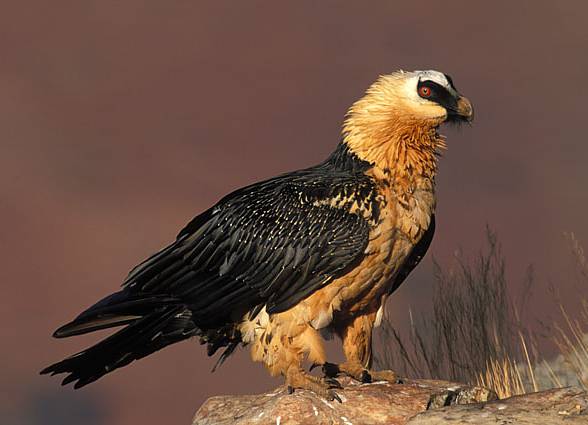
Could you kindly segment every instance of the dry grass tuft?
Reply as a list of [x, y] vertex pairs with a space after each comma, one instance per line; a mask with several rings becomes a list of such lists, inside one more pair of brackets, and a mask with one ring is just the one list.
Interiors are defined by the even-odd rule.
[[555, 325], [556, 333], [554, 337], [554, 341], [562, 355], [567, 368], [574, 374], [577, 379], [577, 384], [588, 391], [588, 304], [586, 300], [582, 300], [583, 308], [580, 320], [574, 320], [569, 317], [564, 307], [560, 305], [560, 310], [566, 324], [564, 328], [557, 324]]
[[[521, 319], [529, 299], [533, 283], [533, 274], [530, 268], [519, 303], [515, 303], [507, 289], [504, 260], [495, 233], [487, 229], [487, 251], [480, 253], [472, 262], [460, 257], [456, 257], [456, 267], [446, 272], [435, 262], [436, 289], [432, 314], [415, 321], [409, 309], [410, 329], [402, 334], [387, 319], [383, 322], [379, 336], [380, 344], [375, 356], [376, 366], [397, 370], [402, 376], [438, 379], [476, 384], [492, 389], [502, 398], [548, 388], [576, 385], [588, 390], [588, 301], [582, 301], [583, 308], [578, 319], [572, 319], [562, 304], [560, 310], [564, 325], [556, 323], [550, 327], [551, 340], [561, 353], [554, 359], [547, 360], [540, 352], [533, 334]], [[580, 245], [573, 235], [568, 235], [580, 277], [584, 284], [580, 292], [585, 295], [588, 287], [588, 262]]]
[[525, 387], [522, 378], [518, 365], [510, 359], [506, 358], [501, 360], [490, 360], [483, 371], [479, 372], [475, 383], [480, 386], [494, 390], [499, 398], [505, 398], [514, 395], [520, 395], [526, 393]]

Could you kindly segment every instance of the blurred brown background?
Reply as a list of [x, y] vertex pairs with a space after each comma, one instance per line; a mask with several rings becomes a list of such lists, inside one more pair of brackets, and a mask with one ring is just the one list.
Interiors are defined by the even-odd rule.
[[[471, 128], [444, 129], [450, 147], [442, 160], [438, 182], [438, 230], [428, 258], [389, 302], [388, 312], [397, 323], [407, 319], [407, 306], [422, 306], [430, 297], [433, 257], [446, 264], [458, 247], [472, 253], [482, 247], [486, 222], [499, 232], [513, 282], [521, 281], [526, 266], [532, 262], [540, 279], [558, 284], [570, 263], [562, 231], [574, 231], [581, 242], [588, 241], [586, 170], [588, 143], [586, 131], [588, 3], [581, 1], [548, 2], [396, 1], [364, 2], [308, 1], [297, 2], [129, 1], [4, 2], [0, 16], [0, 210], [3, 228], [0, 240], [1, 326], [0, 422], [4, 424], [77, 424], [186, 423], [205, 397], [223, 393], [252, 393], [278, 384], [242, 350], [214, 374], [209, 373], [213, 363], [195, 341], [176, 345], [109, 376], [79, 392], [59, 387], [59, 380], [36, 375], [41, 368], [92, 343], [93, 336], [56, 341], [50, 338], [51, 332], [102, 296], [116, 289], [130, 267], [168, 242], [187, 221], [231, 190], [260, 179], [321, 161], [338, 142], [340, 124], [346, 109], [378, 75], [398, 69], [438, 69], [451, 75], [459, 89], [475, 103], [476, 121]], [[549, 303], [547, 292], [535, 294], [534, 308], [537, 312]]]

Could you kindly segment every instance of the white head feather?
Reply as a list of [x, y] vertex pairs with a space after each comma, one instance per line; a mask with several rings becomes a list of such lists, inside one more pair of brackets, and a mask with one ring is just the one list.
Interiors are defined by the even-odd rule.
[[417, 92], [418, 83], [422, 81], [432, 81], [440, 85], [449, 91], [453, 95], [457, 96], [458, 94], [444, 74], [435, 70], [416, 70], [411, 72], [401, 71], [405, 80], [405, 83], [403, 92], [403, 96], [419, 104], [425, 104], [429, 101], [420, 97]]

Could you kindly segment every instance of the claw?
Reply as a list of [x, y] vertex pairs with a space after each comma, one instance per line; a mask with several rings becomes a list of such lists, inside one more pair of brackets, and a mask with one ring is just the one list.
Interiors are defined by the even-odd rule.
[[329, 401], [331, 401], [335, 400], [342, 404], [342, 400], [339, 395], [335, 392], [334, 391], [330, 391], [329, 393], [330, 399]]
[[337, 364], [329, 363], [330, 362], [325, 362], [322, 366], [322, 370], [325, 376], [332, 377], [336, 377], [339, 373], [340, 372], [339, 367]]
[[363, 383], [370, 383], [372, 382], [372, 378], [370, 374], [367, 370], [363, 370], [360, 376], [360, 381]]
[[338, 380], [335, 379], [330, 377], [326, 377], [325, 379], [324, 377], [324, 382], [328, 384], [330, 388], [336, 388], [341, 389], [343, 388], [341, 384]]
[[294, 392], [294, 388], [292, 386], [288, 385], [287, 388], [288, 395], [289, 394], [293, 394]]

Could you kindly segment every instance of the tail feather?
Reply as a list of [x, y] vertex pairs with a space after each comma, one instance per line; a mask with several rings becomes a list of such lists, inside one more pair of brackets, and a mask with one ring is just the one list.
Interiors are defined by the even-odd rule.
[[127, 291], [123, 290], [110, 295], [95, 304], [83, 312], [71, 322], [61, 327], [54, 332], [53, 336], [57, 338], [61, 338], [84, 334], [98, 330], [129, 324], [162, 306], [179, 303], [177, 299], [168, 296], [154, 295], [140, 295], [132, 294]]
[[133, 322], [136, 320], [141, 318], [143, 316], [129, 315], [122, 315], [120, 316], [116, 316], [96, 318], [89, 321], [81, 321], [75, 320], [59, 328], [53, 333], [53, 337], [58, 338], [62, 338], [89, 333], [99, 330], [125, 325]]
[[63, 337], [90, 332], [94, 330], [127, 324], [124, 328], [93, 346], [69, 357], [42, 370], [40, 374], [69, 374], [63, 379], [62, 386], [75, 381], [74, 388], [80, 388], [98, 379], [104, 375], [163, 348], [168, 345], [178, 342], [200, 333], [192, 320], [192, 314], [186, 306], [160, 297], [156, 300], [151, 298], [141, 300], [128, 298], [124, 294], [116, 293], [96, 304], [70, 323], [57, 330], [54, 336]]

